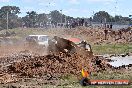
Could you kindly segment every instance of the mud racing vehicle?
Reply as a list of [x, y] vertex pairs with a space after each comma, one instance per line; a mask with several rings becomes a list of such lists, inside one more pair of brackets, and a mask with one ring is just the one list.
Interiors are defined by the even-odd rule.
[[45, 49], [49, 52], [47, 53], [53, 52], [51, 53], [62, 52], [68, 52], [72, 53], [76, 52], [76, 50], [78, 47], [83, 48], [86, 50], [91, 51], [92, 53], [91, 45], [89, 44], [84, 40], [82, 40], [78, 38], [63, 38], [56, 36], [53, 37], [53, 38], [47, 35], [29, 35], [26, 39], [27, 43], [28, 41], [29, 46], [31, 45], [35, 45], [43, 47], [45, 47]]
[[49, 36], [47, 35], [28, 35], [30, 36], [26, 37], [26, 41], [29, 43], [32, 43], [40, 45], [48, 46], [48, 44]]

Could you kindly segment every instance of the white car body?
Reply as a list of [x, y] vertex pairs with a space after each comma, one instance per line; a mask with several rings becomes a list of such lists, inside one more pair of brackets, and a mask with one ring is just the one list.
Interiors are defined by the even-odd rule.
[[33, 39], [36, 43], [37, 41], [38, 45], [41, 45], [48, 46], [48, 45], [49, 36], [47, 35], [29, 35], [26, 39], [26, 40], [30, 39], [28, 40]]

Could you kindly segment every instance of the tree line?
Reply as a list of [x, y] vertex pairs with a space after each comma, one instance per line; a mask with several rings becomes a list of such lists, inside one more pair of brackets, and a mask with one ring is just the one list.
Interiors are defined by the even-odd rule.
[[[28, 11], [26, 12], [26, 16], [22, 17], [17, 16], [21, 13], [21, 12], [19, 7], [15, 6], [4, 6], [0, 8], [0, 30], [5, 29], [7, 29], [7, 21], [8, 23], [8, 28], [10, 29], [20, 27], [34, 28], [39, 27], [44, 27], [49, 24], [57, 25], [57, 23], [61, 23], [75, 21], [73, 20], [83, 19], [81, 18], [75, 18], [68, 16], [67, 16], [63, 14], [59, 11], [55, 10], [50, 12], [49, 14], [43, 13], [39, 14], [35, 11]], [[127, 23], [127, 22], [132, 23], [131, 20], [131, 18], [127, 17], [123, 17], [120, 15], [114, 16], [116, 17], [111, 16], [108, 12], [102, 11], [100, 11], [96, 13], [92, 16], [94, 17], [86, 18], [84, 18], [88, 20], [86, 21], [95, 22], [101, 22], [99, 23], [108, 22], [112, 22]]]

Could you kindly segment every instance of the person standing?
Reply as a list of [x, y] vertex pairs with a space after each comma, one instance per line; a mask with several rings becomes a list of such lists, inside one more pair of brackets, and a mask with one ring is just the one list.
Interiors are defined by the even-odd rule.
[[105, 36], [105, 40], [107, 40], [108, 30], [106, 28], [104, 31]]

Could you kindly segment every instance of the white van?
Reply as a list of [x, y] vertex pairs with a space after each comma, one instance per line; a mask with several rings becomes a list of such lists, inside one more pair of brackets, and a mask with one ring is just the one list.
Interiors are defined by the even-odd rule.
[[30, 42], [34, 42], [38, 44], [39, 45], [49, 46], [48, 45], [49, 36], [47, 35], [29, 35], [26, 39], [26, 41]]

